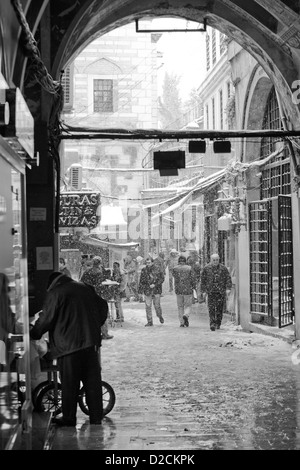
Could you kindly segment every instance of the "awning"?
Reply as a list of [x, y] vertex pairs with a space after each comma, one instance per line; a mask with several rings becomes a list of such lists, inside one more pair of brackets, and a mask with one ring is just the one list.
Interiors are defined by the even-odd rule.
[[[153, 215], [152, 220], [153, 220], [170, 212], [176, 210], [189, 200], [192, 195], [197, 192], [202, 193], [211, 186], [222, 179], [226, 175], [226, 170], [225, 168], [203, 179], [202, 179], [190, 190], [181, 196], [180, 199], [175, 202], [165, 209]], [[154, 205], [156, 206], [152, 205], [151, 208], [156, 207], [158, 208], [162, 205], [167, 203], [169, 201], [164, 201]], [[179, 197], [177, 195], [176, 199]], [[174, 201], [173, 197], [169, 202], [173, 199]]]
[[89, 245], [98, 246], [105, 248], [113, 248], [122, 250], [123, 249], [128, 249], [133, 248], [139, 246], [139, 242], [128, 242], [124, 243], [112, 242], [104, 240], [101, 240], [90, 235], [87, 236], [87, 237], [81, 240], [83, 244], [84, 243]]
[[205, 178], [200, 179], [196, 185], [191, 189], [186, 192], [164, 201], [150, 206], [144, 207], [144, 209], [151, 207], [152, 208], [157, 207], [158, 209], [161, 205], [165, 205], [166, 203], [174, 201], [170, 206], [163, 210], [153, 215], [152, 220], [154, 220], [171, 212], [174, 211], [186, 203], [193, 194], [202, 193], [207, 189], [212, 186], [216, 183], [224, 178], [227, 174], [234, 173], [238, 171], [244, 171], [248, 168], [256, 166], [263, 166], [277, 156], [283, 153], [283, 148], [282, 146], [264, 159], [248, 163], [234, 162], [226, 167], [211, 175]]

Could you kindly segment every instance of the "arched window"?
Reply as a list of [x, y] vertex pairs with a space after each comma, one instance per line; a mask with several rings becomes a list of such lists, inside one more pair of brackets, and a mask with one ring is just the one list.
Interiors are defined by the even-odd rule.
[[[286, 144], [283, 151], [269, 164], [265, 166], [262, 172], [261, 189], [261, 198], [263, 199], [277, 196], [281, 194], [286, 195], [291, 193], [290, 176], [290, 169], [289, 154], [287, 146]], [[282, 129], [278, 103], [276, 95], [275, 88], [273, 87], [270, 92], [267, 101], [262, 125], [262, 129]], [[260, 157], [262, 159], [267, 157], [277, 150], [282, 143], [282, 139], [279, 138], [263, 137], [261, 141], [261, 148]]]
[[[280, 116], [279, 112], [279, 108], [274, 87], [272, 87], [267, 100], [262, 126], [262, 129], [272, 129], [276, 130], [281, 128]], [[279, 139], [267, 137], [263, 137], [261, 145], [261, 158], [265, 158], [275, 151], [278, 140]]]

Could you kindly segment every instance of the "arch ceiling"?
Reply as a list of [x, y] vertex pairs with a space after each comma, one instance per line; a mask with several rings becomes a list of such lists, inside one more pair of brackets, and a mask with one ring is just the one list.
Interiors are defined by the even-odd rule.
[[[292, 104], [292, 93], [295, 86], [294, 82], [300, 78], [300, 3], [296, 0], [191, 0], [171, 0], [167, 1], [153, 0], [79, 0], [65, 0], [61, 1], [49, 0], [48, 4], [50, 13], [51, 25], [51, 74], [56, 80], [59, 76], [60, 71], [84, 49], [89, 42], [106, 33], [138, 18], [166, 16], [172, 16], [184, 18], [202, 23], [205, 17], [208, 25], [217, 29], [236, 41], [253, 56], [264, 69], [280, 93], [287, 114], [294, 120], [299, 119], [298, 107]], [[28, 12], [32, 14], [35, 2], [32, 0]], [[41, 2], [44, 8], [46, 2]], [[36, 11], [36, 17], [40, 14]]]

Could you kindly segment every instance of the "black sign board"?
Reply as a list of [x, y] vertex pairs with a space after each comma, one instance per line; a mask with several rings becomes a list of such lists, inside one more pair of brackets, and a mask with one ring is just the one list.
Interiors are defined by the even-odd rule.
[[91, 229], [97, 226], [98, 221], [97, 210], [100, 203], [100, 193], [94, 192], [79, 192], [68, 192], [60, 194], [60, 206], [59, 221], [60, 227], [86, 227]]

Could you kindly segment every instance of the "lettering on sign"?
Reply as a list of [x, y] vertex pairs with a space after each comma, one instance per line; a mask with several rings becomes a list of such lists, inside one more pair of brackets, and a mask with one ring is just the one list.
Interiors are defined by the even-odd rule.
[[60, 199], [60, 209], [59, 218], [61, 227], [87, 227], [90, 229], [96, 227], [98, 221], [97, 214], [97, 210], [100, 203], [100, 194], [94, 192], [86, 193], [69, 193], [61, 194]]

